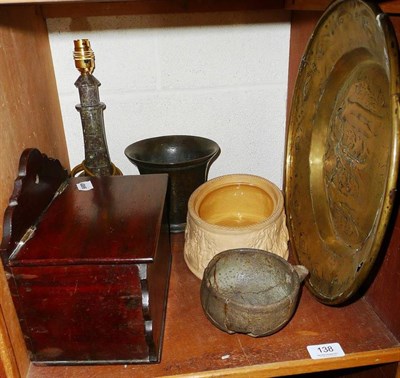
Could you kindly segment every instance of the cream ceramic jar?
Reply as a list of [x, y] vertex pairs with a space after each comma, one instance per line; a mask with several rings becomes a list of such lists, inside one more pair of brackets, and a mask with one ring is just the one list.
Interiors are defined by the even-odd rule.
[[204, 270], [211, 259], [217, 254], [225, 250], [236, 248], [255, 248], [265, 250], [276, 254], [287, 260], [288, 256], [288, 233], [282, 192], [271, 182], [259, 176], [244, 174], [233, 174], [218, 177], [206, 182], [196, 189], [189, 198], [187, 220], [185, 232], [184, 259], [188, 267], [198, 278], [202, 278]]

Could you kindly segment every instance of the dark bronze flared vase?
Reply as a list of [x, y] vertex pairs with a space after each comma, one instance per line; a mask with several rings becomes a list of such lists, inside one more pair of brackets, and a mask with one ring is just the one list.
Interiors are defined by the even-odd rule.
[[125, 150], [125, 154], [130, 161], [136, 166], [141, 174], [167, 173], [169, 175], [168, 196], [168, 201], [170, 232], [183, 232], [186, 226], [187, 208], [189, 198], [193, 191], [207, 180], [209, 168], [220, 154], [220, 148], [217, 143], [209, 139], [197, 136], [183, 135], [169, 135], [145, 139], [134, 143], [128, 146]]

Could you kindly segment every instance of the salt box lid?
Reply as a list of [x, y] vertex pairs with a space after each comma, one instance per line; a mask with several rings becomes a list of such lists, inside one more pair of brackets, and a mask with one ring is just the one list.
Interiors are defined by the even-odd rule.
[[162, 228], [169, 225], [162, 220], [165, 215], [165, 199], [169, 177], [165, 174], [89, 177], [78, 177], [68, 178], [58, 172], [64, 172], [59, 162], [42, 154], [36, 149], [31, 149], [24, 152], [20, 161], [20, 172], [4, 218], [4, 229], [1, 250], [3, 261], [6, 265], [17, 266], [81, 264], [105, 264], [150, 263], [154, 261]]

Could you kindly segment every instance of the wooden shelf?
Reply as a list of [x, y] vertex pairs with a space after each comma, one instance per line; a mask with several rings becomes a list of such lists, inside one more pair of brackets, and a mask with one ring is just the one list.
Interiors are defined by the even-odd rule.
[[[187, 1], [176, 0], [87, 0], [3, 0], [0, 5], [41, 5], [44, 16], [48, 18], [55, 17], [93, 16], [110, 15], [144, 14], [161, 13], [207, 12], [226, 11], [236, 11], [272, 9], [285, 9], [289, 11], [324, 11], [333, 0], [275, 0], [271, 1], [259, 0], [185, 0]], [[380, 1], [379, 4], [383, 12], [394, 14], [400, 13], [400, 0], [391, 0], [389, 1]]]
[[[285, 0], [285, 9], [295, 11], [322, 11], [326, 9], [333, 0]], [[390, 0], [386, 1], [378, 1], [379, 5], [383, 12], [392, 14], [396, 14], [400, 13], [400, 0]]]
[[2, 0], [1, 5], [36, 5], [40, 6], [43, 16], [47, 18], [58, 17], [75, 17], [98, 16], [142, 14], [178, 13], [201, 12], [240, 11], [253, 11], [269, 9], [284, 9], [284, 0], [275, 0], [271, 1], [259, 0], [188, 0], [184, 1], [180, 0], [128, 0], [124, 1], [116, 0], [85, 1], [77, 0]]
[[122, 15], [157, 14], [206, 12], [241, 11], [254, 11], [284, 9], [283, 1], [277, 0], [273, 1], [255, 0], [245, 1], [247, 0], [228, 0], [214, 1], [210, 0], [206, 1], [196, 0], [183, 1], [177, 0], [172, 1], [166, 0], [139, 0], [135, 1], [115, 2], [73, 2], [59, 3], [53, 2], [44, 4], [40, 7], [45, 18], [64, 17], [78, 17], [99, 16]]
[[[199, 291], [200, 281], [190, 273], [183, 260], [183, 235], [173, 235], [173, 262], [162, 361], [156, 365], [68, 366], [36, 366], [30, 363], [2, 268], [0, 263], [0, 375], [12, 378], [81, 377], [148, 377], [164, 375], [227, 376], [248, 376], [255, 377], [280, 376], [377, 365], [391, 368], [386, 377], [400, 376], [400, 370], [397, 363], [400, 359], [400, 282], [398, 274], [400, 270], [400, 215], [396, 207], [397, 221], [392, 231], [382, 266], [373, 283], [363, 297], [348, 306], [330, 307], [320, 304], [303, 288], [299, 306], [292, 320], [283, 330], [269, 337], [254, 339], [244, 335], [228, 335], [215, 328], [206, 318], [200, 306]], [[68, 168], [68, 157], [46, 26], [46, 17], [81, 17], [103, 15], [237, 10], [284, 9], [292, 12], [292, 22], [288, 90], [288, 108], [299, 63], [306, 43], [318, 19], [328, 2], [318, 2], [311, 0], [266, 1], [262, 0], [224, 0], [218, 1], [188, 0], [74, 1], [11, 0], [0, 5], [0, 40], [4, 42], [0, 48], [2, 63], [0, 74], [3, 90], [0, 94], [3, 106], [0, 121], [4, 137], [0, 143], [0, 200], [4, 211], [17, 170], [18, 158], [24, 148], [35, 146], [48, 155], [59, 159]], [[347, 355], [341, 358], [320, 360], [311, 360], [306, 349], [306, 345], [339, 342]], [[400, 0], [380, 2], [385, 13], [400, 14]], [[395, 29], [400, 37], [400, 17], [393, 17]], [[373, 373], [361, 377], [378, 377], [376, 368]]]
[[[86, 377], [116, 376], [121, 377], [147, 377], [197, 373], [196, 377], [223, 375], [234, 376], [245, 373], [249, 374], [253, 377], [264, 376], [288, 375], [350, 367], [388, 363], [400, 360], [400, 342], [385, 326], [364, 298], [344, 307], [330, 307], [322, 304], [312, 297], [306, 288], [303, 288], [298, 308], [293, 318], [285, 328], [271, 336], [260, 338], [254, 338], [244, 335], [229, 335], [219, 330], [210, 323], [203, 313], [200, 303], [200, 281], [188, 269], [183, 258], [183, 234], [172, 235], [173, 261], [170, 283], [162, 359], [161, 363], [156, 365], [74, 366], [31, 366], [28, 378], [59, 377], [63, 376]], [[338, 342], [346, 353], [345, 357], [315, 361], [310, 359], [306, 347], [312, 344]]]

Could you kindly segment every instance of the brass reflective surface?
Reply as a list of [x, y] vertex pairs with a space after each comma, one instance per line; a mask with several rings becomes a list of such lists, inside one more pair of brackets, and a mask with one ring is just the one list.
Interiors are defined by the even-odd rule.
[[288, 126], [285, 183], [286, 208], [292, 250], [298, 261], [311, 272], [306, 285], [320, 301], [329, 304], [343, 303], [353, 296], [365, 280], [376, 260], [389, 219], [396, 185], [398, 165], [398, 96], [399, 90], [398, 45], [388, 17], [377, 8], [358, 0], [334, 2], [322, 16], [314, 31], [302, 60], [297, 78]]
[[268, 193], [259, 187], [242, 183], [236, 183], [231, 185], [226, 185], [216, 189], [207, 194], [199, 206], [199, 216], [208, 223], [221, 226], [232, 227], [244, 227], [261, 222], [270, 216], [274, 209], [274, 201]]
[[83, 74], [88, 74], [86, 73], [92, 74], [95, 68], [95, 56], [93, 51], [91, 47], [90, 41], [87, 39], [79, 39], [74, 41], [74, 50], [73, 54], [75, 65], [79, 72]]

